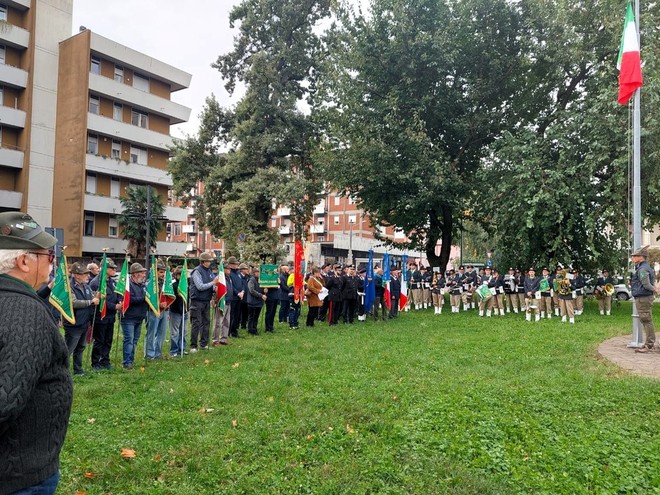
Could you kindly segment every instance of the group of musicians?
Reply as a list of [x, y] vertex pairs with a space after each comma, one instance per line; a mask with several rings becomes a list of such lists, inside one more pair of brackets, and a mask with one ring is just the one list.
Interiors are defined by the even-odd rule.
[[[433, 306], [436, 314], [441, 314], [445, 302], [444, 295], [448, 293], [452, 313], [459, 313], [462, 305], [464, 312], [476, 308], [480, 317], [524, 312], [528, 321], [538, 321], [543, 318], [561, 317], [562, 322], [575, 323], [575, 316], [583, 313], [586, 281], [577, 269], [568, 270], [559, 265], [554, 273], [544, 266], [538, 276], [533, 266], [524, 273], [511, 267], [506, 273], [501, 273], [495, 268], [487, 266], [477, 272], [472, 265], [460, 266], [458, 270], [449, 270], [445, 276], [439, 272], [432, 272], [423, 266], [419, 267], [414, 261], [408, 266], [407, 279], [410, 289], [407, 309], [421, 310]], [[598, 301], [600, 315], [610, 315], [612, 299], [614, 292], [614, 281], [605, 268], [597, 280], [594, 293]]]

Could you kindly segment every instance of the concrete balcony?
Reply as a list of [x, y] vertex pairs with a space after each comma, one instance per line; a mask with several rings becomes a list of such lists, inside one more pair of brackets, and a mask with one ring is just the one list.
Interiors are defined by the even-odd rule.
[[282, 208], [278, 208], [276, 214], [278, 215], [276, 216], [286, 217], [290, 216], [291, 212], [291, 209], [287, 207], [280, 207]]
[[12, 168], [21, 169], [23, 168], [24, 160], [24, 152], [16, 150], [2, 147], [4, 148], [0, 148], [0, 166], [8, 167]]
[[86, 154], [86, 170], [93, 171], [108, 175], [127, 178], [152, 184], [166, 185], [170, 188], [173, 184], [172, 180], [167, 171], [156, 168], [99, 155]]
[[17, 26], [8, 23], [4, 23], [0, 32], [0, 43], [14, 48], [23, 49], [29, 48], [30, 35], [29, 31]]
[[[83, 236], [82, 249], [84, 253], [99, 253], [106, 249], [109, 256], [116, 254], [123, 255], [128, 246], [128, 241], [119, 238], [115, 238], [91, 236]], [[183, 256], [186, 251], [187, 243], [157, 241], [156, 254], [164, 256]], [[139, 262], [144, 262], [144, 260], [136, 260]]]
[[[123, 213], [123, 208], [120, 199], [111, 197], [91, 194], [85, 194], [84, 210], [105, 213], [117, 215]], [[164, 215], [168, 221], [177, 222], [182, 222], [187, 220], [186, 210], [182, 208], [167, 206], [166, 205]]]
[[31, 0], [5, 0], [5, 2], [4, 3], [15, 8], [19, 10], [24, 11], [30, 8], [31, 4]]
[[0, 82], [6, 85], [19, 88], [25, 89], [27, 86], [28, 72], [22, 69], [8, 65], [4, 64], [0, 64]]
[[163, 151], [169, 151], [174, 144], [173, 138], [167, 134], [163, 134], [130, 124], [119, 122], [113, 119], [97, 115], [92, 113], [88, 113], [88, 129], [93, 132], [99, 133], [114, 138], [127, 141]]
[[326, 212], [325, 205], [325, 201], [322, 201], [314, 208], [313, 213], [315, 215], [324, 215]]
[[312, 226], [311, 224], [309, 230], [310, 234], [323, 234], [325, 231], [325, 225], [323, 224], [313, 224]]
[[194, 215], [195, 213], [195, 208], [193, 207], [188, 207], [187, 209], [188, 215]]
[[167, 82], [170, 86], [172, 91], [177, 91], [189, 87], [192, 75], [135, 50], [92, 32], [91, 35], [91, 52], [103, 55], [107, 58], [118, 61], [124, 66], [132, 68], [139, 73]]
[[10, 107], [4, 106], [0, 106], [0, 125], [12, 127], [17, 128], [25, 128], [26, 112]]
[[13, 191], [5, 190], [0, 190], [0, 208], [19, 210], [22, 204], [22, 193]]
[[110, 97], [114, 101], [124, 103], [145, 109], [152, 113], [160, 115], [169, 119], [171, 124], [176, 124], [187, 122], [190, 116], [191, 109], [167, 99], [162, 98], [150, 93], [138, 90], [128, 85], [100, 75], [90, 73], [90, 90], [95, 93]]
[[198, 230], [196, 225], [189, 224], [187, 225], [182, 225], [182, 233], [187, 234], [196, 234]]
[[289, 235], [291, 234], [291, 230], [290, 226], [280, 226], [278, 230], [278, 233], [281, 235]]

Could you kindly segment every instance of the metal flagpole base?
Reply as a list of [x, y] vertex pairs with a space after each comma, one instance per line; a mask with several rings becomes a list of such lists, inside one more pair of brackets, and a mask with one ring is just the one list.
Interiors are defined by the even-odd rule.
[[632, 334], [632, 338], [631, 342], [627, 344], [627, 348], [640, 348], [644, 347], [644, 339], [643, 330], [637, 311], [635, 300], [633, 298], [632, 307], [632, 321], [633, 327]]

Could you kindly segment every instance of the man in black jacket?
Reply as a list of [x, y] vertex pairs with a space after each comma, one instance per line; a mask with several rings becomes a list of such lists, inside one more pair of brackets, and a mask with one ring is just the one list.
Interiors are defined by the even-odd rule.
[[391, 271], [390, 289], [391, 305], [389, 314], [389, 318], [394, 318], [398, 316], [399, 304], [401, 293], [401, 282], [400, 278], [401, 274], [401, 270], [398, 268], [392, 266]]
[[[93, 334], [94, 339], [91, 358], [92, 369], [98, 371], [104, 369], [111, 369], [110, 356], [113, 341], [116, 310], [120, 300], [119, 296], [115, 291], [115, 283], [114, 279], [117, 267], [113, 260], [109, 258], [106, 260], [107, 272], [106, 299], [106, 312], [105, 317], [101, 317], [101, 306], [97, 305], [97, 312], [94, 319]], [[90, 289], [95, 293], [99, 290], [100, 284], [100, 273], [92, 279], [89, 284]]]
[[279, 315], [278, 319], [279, 323], [285, 323], [288, 321], [289, 313], [289, 294], [288, 279], [290, 270], [289, 265], [285, 264], [280, 265], [279, 282], [279, 287], [278, 298], [280, 306]]
[[[132, 369], [135, 356], [135, 349], [140, 338], [142, 323], [145, 319], [147, 315], [148, 305], [146, 301], [146, 291], [145, 282], [147, 270], [139, 263], [132, 263], [129, 269], [129, 294], [128, 307], [125, 311], [121, 320], [121, 326], [123, 337], [123, 367], [128, 370]], [[126, 304], [125, 300], [122, 304]]]
[[59, 481], [59, 456], [67, 430], [73, 395], [73, 385], [68, 369], [68, 354], [66, 345], [51, 315], [48, 303], [36, 294], [35, 289], [46, 283], [52, 268], [56, 238], [46, 233], [29, 215], [18, 212], [0, 212], [0, 398], [0, 495], [6, 495], [23, 489], [31, 493], [53, 494]]

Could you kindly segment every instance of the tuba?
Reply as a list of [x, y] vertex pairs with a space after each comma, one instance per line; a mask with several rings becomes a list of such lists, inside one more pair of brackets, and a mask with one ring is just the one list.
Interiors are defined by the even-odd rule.
[[604, 286], [604, 292], [605, 296], [611, 296], [614, 294], [615, 290], [614, 285], [610, 283], [609, 283]]

